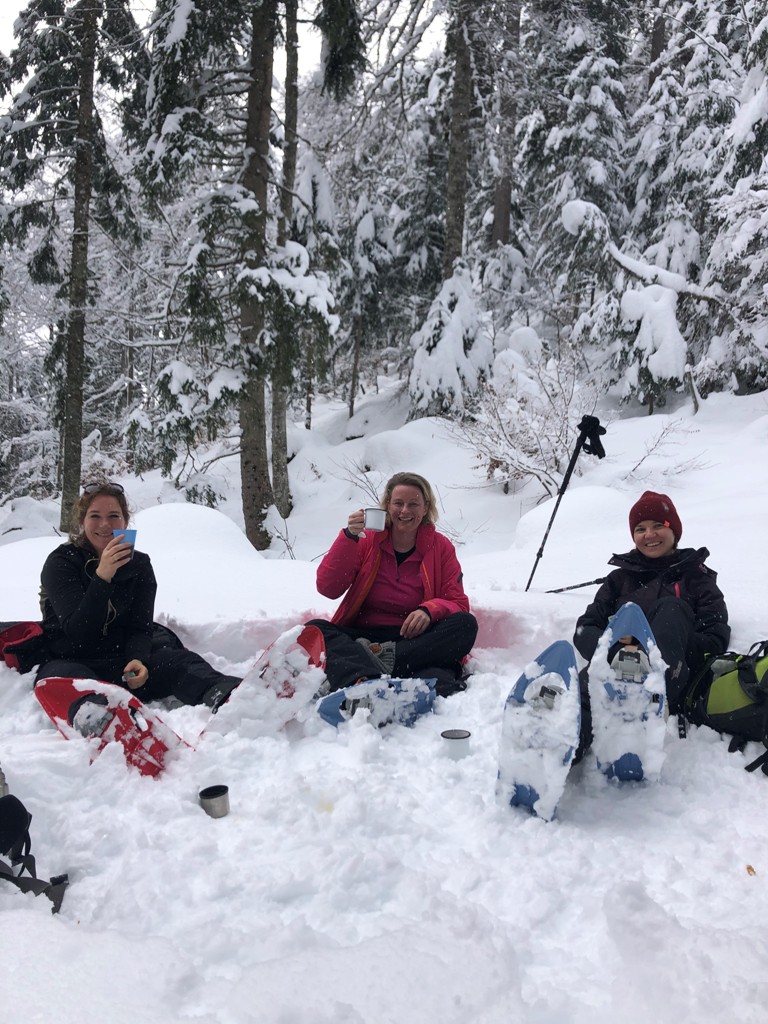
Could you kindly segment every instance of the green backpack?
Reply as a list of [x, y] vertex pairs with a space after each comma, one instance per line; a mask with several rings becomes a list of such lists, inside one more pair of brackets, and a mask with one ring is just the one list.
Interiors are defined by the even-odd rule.
[[[711, 657], [692, 682], [686, 701], [686, 718], [697, 724], [704, 724], [720, 732], [733, 736], [729, 750], [742, 750], [749, 740], [761, 742], [768, 747], [768, 639], [754, 643], [746, 655], [731, 652]], [[747, 772], [760, 768], [768, 776], [768, 750], [746, 767]]]

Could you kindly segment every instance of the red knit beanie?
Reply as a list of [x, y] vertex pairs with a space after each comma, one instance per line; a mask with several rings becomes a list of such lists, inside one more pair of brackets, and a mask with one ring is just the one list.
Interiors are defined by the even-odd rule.
[[629, 524], [631, 533], [634, 534], [634, 530], [638, 523], [648, 520], [659, 522], [672, 529], [675, 538], [679, 543], [682, 533], [682, 525], [675, 507], [672, 501], [667, 495], [647, 490], [632, 507], [629, 514]]

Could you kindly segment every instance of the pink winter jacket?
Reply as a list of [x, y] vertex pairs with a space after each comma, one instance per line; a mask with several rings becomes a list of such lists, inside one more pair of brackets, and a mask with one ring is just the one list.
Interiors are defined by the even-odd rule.
[[[385, 581], [380, 575], [392, 574], [393, 582], [397, 567], [389, 531], [370, 532], [354, 541], [342, 530], [317, 569], [317, 589], [324, 597], [335, 598], [345, 594], [331, 621], [340, 625], [358, 625], [360, 611], [377, 577], [379, 585]], [[420, 526], [416, 538], [416, 552], [412, 559], [420, 561], [418, 574], [409, 572], [407, 579], [411, 581], [412, 603], [403, 602], [402, 615], [396, 619], [400, 623], [409, 612], [418, 607], [427, 609], [433, 621], [438, 621], [453, 613], [469, 610], [469, 601], [462, 587], [462, 571], [452, 543], [429, 524]], [[404, 574], [398, 577], [399, 589], [403, 589]], [[376, 624], [387, 625], [393, 622], [381, 622]], [[402, 565], [408, 567], [410, 559]]]

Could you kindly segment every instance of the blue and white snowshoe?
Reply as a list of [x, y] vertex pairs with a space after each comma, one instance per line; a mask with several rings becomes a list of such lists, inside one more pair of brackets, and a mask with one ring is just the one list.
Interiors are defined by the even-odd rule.
[[[593, 724], [593, 747], [598, 767], [608, 778], [623, 781], [658, 780], [664, 756], [663, 750], [666, 727], [665, 664], [661, 658], [649, 624], [642, 610], [635, 603], [626, 603], [609, 619], [609, 625], [600, 640], [589, 670], [589, 679]], [[632, 648], [621, 648], [609, 664], [609, 653], [618, 640], [629, 635], [636, 641]]]
[[504, 707], [497, 784], [497, 797], [505, 804], [522, 807], [546, 821], [553, 818], [565, 787], [567, 777], [579, 739], [581, 715], [577, 667], [573, 648], [566, 641], [557, 641], [540, 654], [534, 662], [528, 665], [509, 694]]
[[368, 712], [368, 721], [378, 728], [391, 724], [410, 726], [422, 715], [431, 711], [435, 700], [435, 679], [408, 678], [404, 679], [385, 677], [365, 681], [326, 695], [317, 702], [316, 709], [321, 718], [335, 728], [347, 721], [355, 714], [364, 710]]

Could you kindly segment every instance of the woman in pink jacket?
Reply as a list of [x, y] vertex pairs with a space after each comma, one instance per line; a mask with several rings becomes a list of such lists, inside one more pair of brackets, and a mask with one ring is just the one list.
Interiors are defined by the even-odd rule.
[[471, 649], [477, 635], [477, 622], [469, 611], [469, 602], [462, 585], [462, 573], [453, 544], [435, 530], [436, 502], [430, 484], [416, 473], [396, 473], [388, 482], [380, 505], [388, 512], [384, 531], [364, 531], [364, 510], [355, 510], [318, 567], [317, 588], [327, 598], [344, 596], [331, 621], [315, 620], [311, 623], [323, 630], [326, 646], [326, 671], [331, 691], [379, 676], [437, 678], [436, 693], [446, 696], [464, 688], [461, 663]]

